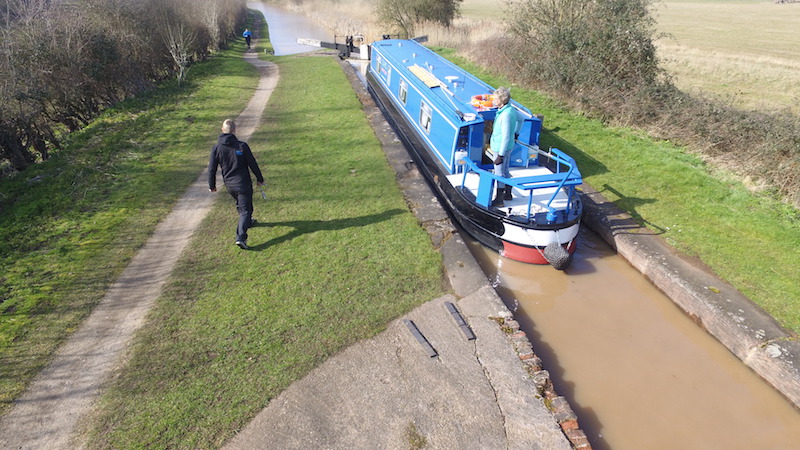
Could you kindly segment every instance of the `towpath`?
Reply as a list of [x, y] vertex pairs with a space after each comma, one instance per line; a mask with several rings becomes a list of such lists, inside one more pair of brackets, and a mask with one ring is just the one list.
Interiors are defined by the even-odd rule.
[[[215, 196], [209, 195], [207, 187], [207, 173], [205, 170], [193, 183], [116, 281], [110, 288], [101, 302], [78, 330], [59, 351], [50, 365], [40, 373], [23, 395], [0, 421], [0, 448], [31, 449], [78, 448], [79, 425], [100, 395], [104, 383], [123, 362], [126, 349], [136, 331], [143, 325], [145, 316], [159, 295], [183, 250], [191, 239], [194, 232], [210, 210]], [[257, 89], [246, 108], [237, 119], [237, 137], [246, 141], [259, 125], [262, 113], [278, 80], [278, 70], [275, 64], [259, 60], [256, 53], [245, 53], [244, 58], [260, 70], [260, 79]]]

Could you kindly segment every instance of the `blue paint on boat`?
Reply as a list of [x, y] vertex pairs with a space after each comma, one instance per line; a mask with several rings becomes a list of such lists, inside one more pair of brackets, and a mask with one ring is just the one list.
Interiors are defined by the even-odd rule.
[[[421, 171], [436, 190], [457, 222], [481, 243], [500, 252], [503, 256], [524, 262], [544, 264], [549, 262], [561, 270], [569, 263], [548, 261], [544, 249], [550, 244], [557, 244], [570, 256], [574, 251], [582, 210], [580, 192], [575, 188], [583, 182], [580, 172], [573, 158], [558, 149], [541, 150], [538, 145], [543, 121], [527, 108], [512, 99], [520, 120], [518, 136], [511, 154], [511, 179], [492, 173], [493, 166], [487, 152], [492, 125], [497, 112], [489, 100], [494, 88], [413, 40], [388, 39], [372, 43], [370, 63], [366, 77], [369, 90], [409, 150]], [[500, 207], [491, 205], [497, 182], [513, 186], [514, 198]]]

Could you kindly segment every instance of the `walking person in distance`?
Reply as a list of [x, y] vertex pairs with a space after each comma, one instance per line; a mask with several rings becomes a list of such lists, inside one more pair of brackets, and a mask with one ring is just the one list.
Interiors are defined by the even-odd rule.
[[228, 119], [223, 122], [220, 135], [217, 144], [212, 147], [208, 168], [209, 176], [208, 183], [210, 192], [216, 192], [216, 178], [217, 168], [221, 166], [221, 173], [225, 186], [230, 194], [234, 198], [239, 217], [235, 242], [241, 249], [248, 249], [247, 240], [248, 236], [247, 232], [253, 223], [253, 189], [250, 171], [255, 175], [257, 185], [262, 187], [264, 180], [261, 171], [247, 143], [238, 140], [235, 135], [236, 126], [233, 120]]
[[252, 49], [251, 48], [251, 38], [252, 34], [250, 30], [247, 27], [243, 33], [243, 37], [245, 38], [248, 50]]

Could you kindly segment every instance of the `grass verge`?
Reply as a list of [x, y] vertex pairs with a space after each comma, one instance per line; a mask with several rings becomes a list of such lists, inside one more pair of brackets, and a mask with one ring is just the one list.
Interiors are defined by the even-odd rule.
[[[565, 151], [576, 159], [586, 182], [678, 249], [690, 256], [699, 258], [721, 277], [746, 295], [791, 331], [800, 333], [800, 252], [800, 217], [796, 209], [768, 197], [751, 193], [741, 182], [704, 164], [701, 159], [667, 141], [656, 141], [633, 129], [607, 127], [600, 122], [566, 110], [554, 101], [536, 92], [514, 87], [512, 94], [514, 98], [545, 117], [542, 148], [555, 147]], [[509, 85], [507, 80], [497, 77], [454, 55], [454, 51], [439, 49], [447, 57], [494, 86]]]
[[407, 207], [380, 146], [340, 67], [333, 59], [314, 57], [279, 57], [280, 81], [271, 97], [262, 126], [248, 142], [266, 173], [268, 201], [255, 197], [255, 214], [259, 224], [249, 232], [252, 251], [243, 251], [232, 245], [237, 218], [231, 197], [223, 191], [182, 258], [172, 278], [135, 343], [128, 366], [103, 399], [91, 446], [97, 448], [146, 447], [217, 448], [293, 381], [346, 346], [380, 332], [390, 320], [444, 292], [441, 259]]
[[241, 58], [241, 48], [235, 48], [191, 69], [188, 81], [181, 86], [171, 83], [107, 111], [89, 126], [73, 134], [66, 148], [47, 162], [32, 167], [16, 177], [0, 181], [0, 377], [0, 413], [4, 412], [39, 370], [48, 362], [54, 351], [91, 311], [153, 230], [203, 168], [220, 123], [225, 117], [236, 116], [251, 96], [258, 79], [258, 72]]

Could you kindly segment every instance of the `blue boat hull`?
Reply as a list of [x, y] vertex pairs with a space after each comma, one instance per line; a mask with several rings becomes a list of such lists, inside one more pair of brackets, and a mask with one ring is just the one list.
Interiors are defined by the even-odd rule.
[[[455, 184], [446, 177], [453, 175], [437, 156], [435, 151], [429, 146], [430, 139], [425, 139], [414, 124], [408, 120], [409, 114], [398, 107], [399, 103], [371, 70], [366, 74], [368, 90], [408, 150], [422, 174], [433, 188], [448, 212], [457, 224], [483, 245], [498, 252], [504, 257], [528, 263], [541, 264], [549, 264], [544, 252], [547, 245], [555, 242], [563, 248], [571, 255], [575, 249], [575, 239], [580, 220], [580, 214], [574, 215], [574, 219], [555, 222], [543, 220], [518, 220], [495, 207], [487, 207], [479, 204], [474, 193], [464, 187]], [[524, 236], [526, 241], [530, 241], [528, 234], [538, 236], [540, 244], [510, 239], [509, 236]], [[564, 269], [568, 262], [557, 268]]]

